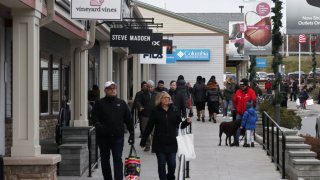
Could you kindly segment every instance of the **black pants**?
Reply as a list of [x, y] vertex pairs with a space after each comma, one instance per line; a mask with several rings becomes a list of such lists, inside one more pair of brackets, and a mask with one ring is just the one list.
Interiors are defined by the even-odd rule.
[[123, 180], [123, 166], [122, 157], [124, 142], [124, 137], [107, 137], [109, 138], [102, 137], [104, 138], [99, 138], [98, 142], [100, 150], [101, 161], [102, 171], [104, 179], [105, 180], [113, 180], [110, 162], [110, 152], [112, 152], [114, 168], [114, 180]]

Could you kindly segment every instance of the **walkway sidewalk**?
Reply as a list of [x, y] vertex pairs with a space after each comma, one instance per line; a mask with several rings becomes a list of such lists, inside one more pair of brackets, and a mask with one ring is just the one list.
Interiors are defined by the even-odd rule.
[[[218, 123], [215, 124], [207, 121], [205, 123], [196, 121], [194, 117], [192, 129], [195, 139], [195, 147], [197, 158], [190, 162], [190, 179], [203, 180], [251, 180], [274, 180], [281, 179], [280, 173], [276, 169], [276, 168], [260, 145], [256, 143], [254, 148], [246, 148], [242, 147], [243, 141], [240, 147], [233, 147], [225, 146], [225, 135], [222, 136], [222, 146], [218, 146], [219, 140], [218, 134], [219, 132], [219, 124], [223, 121], [231, 121], [218, 116]], [[138, 154], [141, 158], [142, 165], [141, 170], [141, 180], [158, 180], [157, 165], [156, 155], [150, 152], [145, 152], [138, 146], [140, 142], [138, 127], [136, 130], [136, 141], [135, 143]], [[58, 177], [59, 180], [77, 180], [75, 179], [84, 180], [103, 180], [101, 169], [101, 167], [95, 171], [92, 178], [87, 178], [87, 173], [82, 176], [84, 177]], [[128, 155], [129, 147], [127, 143], [125, 143], [124, 155], [123, 159]], [[126, 135], [125, 142], [127, 142], [127, 137]], [[178, 159], [177, 161], [177, 167], [178, 165]]]

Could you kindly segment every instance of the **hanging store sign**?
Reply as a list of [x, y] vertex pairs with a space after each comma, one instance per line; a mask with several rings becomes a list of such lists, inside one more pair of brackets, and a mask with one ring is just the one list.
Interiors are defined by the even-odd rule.
[[173, 47], [172, 44], [173, 43], [172, 40], [165, 39], [164, 38], [162, 43], [164, 48], [165, 46], [166, 48], [167, 55], [168, 54], [172, 54]]
[[122, 0], [71, 0], [71, 18], [74, 19], [85, 19], [83, 20], [91, 19], [102, 20], [117, 21], [121, 21], [122, 19]]
[[135, 44], [129, 46], [129, 53], [132, 54], [150, 53], [155, 54], [161, 54], [163, 53], [162, 48], [163, 50], [163, 44], [162, 42], [163, 38], [163, 34], [161, 33], [152, 33], [151, 36], [151, 43], [148, 43], [142, 44], [139, 46]]
[[176, 49], [174, 53], [175, 60], [178, 61], [210, 61], [210, 49]]
[[111, 29], [110, 36], [111, 37], [110, 42], [110, 46], [113, 47], [128, 47], [129, 49], [129, 53], [134, 54], [148, 53], [153, 54], [162, 54], [162, 42], [163, 34], [161, 33], [152, 33], [152, 30], [148, 29], [122, 29], [118, 28], [120, 29]]
[[164, 46], [162, 52], [164, 53], [160, 54], [140, 54], [140, 63], [143, 64], [166, 64], [166, 49]]
[[286, 25], [286, 30], [287, 34], [320, 34], [320, 1], [318, 0], [308, 0], [304, 1], [300, 0], [287, 0], [286, 5], [286, 18], [287, 16]]
[[272, 32], [271, 14], [271, 10], [270, 6], [271, 2], [270, 0], [244, 0], [246, 13], [245, 11], [244, 16], [245, 25], [244, 38], [244, 53], [247, 55], [271, 55], [272, 45], [272, 35], [271, 30]]

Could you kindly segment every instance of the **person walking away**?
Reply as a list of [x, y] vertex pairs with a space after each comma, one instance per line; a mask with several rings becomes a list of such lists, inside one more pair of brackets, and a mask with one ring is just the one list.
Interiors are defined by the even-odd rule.
[[224, 100], [223, 117], [227, 117], [228, 111], [228, 109], [231, 109], [232, 112], [233, 108], [233, 98], [235, 91], [235, 86], [236, 86], [231, 77], [227, 77], [225, 84], [225, 86], [223, 94]]
[[245, 143], [244, 143], [243, 147], [254, 147], [254, 134], [256, 126], [256, 122], [258, 119], [257, 113], [253, 106], [251, 102], [247, 102], [246, 106], [246, 110], [243, 116], [242, 121], [240, 128], [241, 129], [245, 129], [247, 142]]
[[[148, 88], [144, 92], [141, 97], [141, 98], [137, 103], [138, 108], [141, 114], [142, 132], [143, 134], [145, 130], [149, 120], [152, 109], [155, 107], [155, 101], [156, 93], [154, 90], [154, 83], [152, 80], [148, 80], [147, 83]], [[145, 152], [150, 151], [151, 141], [151, 137], [148, 137], [146, 145]]]
[[[146, 81], [142, 81], [141, 84], [141, 89], [140, 91], [136, 93], [133, 103], [131, 111], [132, 114], [134, 114], [134, 111], [137, 111], [139, 123], [140, 135], [139, 137], [143, 136], [142, 135], [142, 130], [141, 115], [141, 111], [139, 111], [138, 107], [138, 103], [141, 102], [141, 99], [144, 92], [148, 90], [147, 82]], [[141, 105], [140, 106], [141, 108]]]
[[297, 81], [293, 79], [291, 84], [290, 87], [291, 88], [290, 101], [294, 100], [295, 102], [297, 99], [298, 89], [298, 85]]
[[206, 85], [203, 83], [202, 78], [201, 76], [198, 76], [196, 82], [193, 87], [193, 93], [192, 91], [195, 107], [196, 105], [197, 115], [197, 121], [200, 121], [200, 117], [204, 123], [205, 119], [205, 112], [206, 94]]
[[265, 84], [265, 89], [267, 94], [272, 94], [272, 83], [270, 79], [269, 78]]
[[299, 95], [300, 106], [302, 109], [306, 109], [306, 101], [309, 97], [308, 93], [307, 92], [307, 86], [305, 85], [302, 89]]
[[[176, 91], [177, 97], [179, 97], [178, 101], [182, 101], [178, 103], [181, 105], [180, 112], [181, 110], [181, 116], [184, 118], [186, 118], [186, 110], [188, 106], [189, 90], [189, 89], [185, 80], [184, 81], [184, 77], [181, 75], [179, 75], [176, 83], [177, 87]], [[184, 105], [181, 104], [184, 103]]]
[[[219, 114], [219, 98], [220, 96], [223, 101], [219, 86], [215, 80], [212, 80], [208, 82], [207, 87], [206, 95], [207, 99], [207, 104], [209, 112], [209, 121], [213, 120], [213, 123], [216, 123], [217, 114]], [[203, 121], [204, 123], [204, 120]]]
[[170, 86], [169, 95], [171, 96], [171, 100], [174, 105], [178, 110], [180, 113], [182, 117], [186, 117], [186, 105], [184, 93], [177, 93], [177, 87], [175, 79], [170, 82]]
[[288, 96], [289, 90], [290, 89], [288, 84], [284, 79], [280, 85], [280, 93], [282, 97], [281, 106], [282, 107], [287, 107]]
[[[251, 101], [253, 103], [253, 107], [257, 106], [256, 105], [256, 95], [255, 93], [248, 84], [248, 80], [245, 78], [240, 81], [240, 89], [237, 90], [234, 96], [234, 104], [236, 111], [236, 121], [242, 121], [242, 119], [243, 115], [246, 110], [246, 106], [247, 102]], [[240, 132], [240, 128], [238, 128], [234, 138], [234, 142], [229, 146], [239, 146], [239, 140]]]
[[162, 92], [163, 91], [168, 92], [168, 89], [165, 87], [164, 82], [163, 80], [159, 80], [158, 83], [157, 87], [155, 89], [156, 92]]
[[96, 128], [96, 136], [98, 144], [100, 150], [101, 162], [103, 176], [105, 180], [113, 180], [112, 176], [110, 162], [110, 152], [112, 152], [114, 173], [114, 180], [123, 180], [123, 166], [122, 157], [124, 142], [124, 125], [125, 123], [130, 134], [128, 142], [130, 145], [134, 144], [134, 129], [133, 120], [128, 106], [126, 102], [116, 97], [117, 95], [117, 85], [112, 81], [107, 81], [105, 84], [105, 97], [97, 101], [96, 102], [92, 111], [92, 117], [93, 123]]
[[[176, 129], [179, 128], [179, 124], [181, 123], [181, 129], [186, 128], [192, 121], [189, 116], [185, 121], [182, 122], [181, 114], [176, 107], [172, 104], [170, 95], [165, 92], [161, 92], [157, 94], [156, 101], [156, 107], [152, 110], [148, 124], [141, 139], [140, 146], [145, 149], [147, 139], [152, 131], [154, 129], [154, 137], [152, 145], [152, 148], [156, 154], [157, 158], [158, 166], [158, 174], [160, 180], [175, 180], [176, 156], [177, 150]], [[166, 173], [166, 168], [168, 170]]]

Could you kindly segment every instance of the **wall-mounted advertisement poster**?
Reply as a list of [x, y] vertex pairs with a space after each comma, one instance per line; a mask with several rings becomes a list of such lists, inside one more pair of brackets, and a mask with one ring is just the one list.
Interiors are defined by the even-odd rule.
[[287, 0], [286, 3], [286, 14], [287, 18], [286, 23], [286, 30], [287, 34], [319, 34], [320, 32], [320, 1], [318, 0]]
[[272, 45], [272, 34], [271, 11], [271, 6], [270, 8], [271, 0], [244, 0], [245, 11], [244, 14], [244, 21], [245, 27], [244, 36], [245, 40], [244, 45], [244, 53], [247, 55], [271, 55]]
[[228, 60], [242, 60], [245, 58], [244, 55], [244, 22], [242, 21], [230, 21], [229, 24], [229, 37]]
[[71, 18], [74, 19], [88, 19], [120, 21], [122, 20], [122, 0], [71, 0]]

